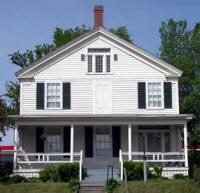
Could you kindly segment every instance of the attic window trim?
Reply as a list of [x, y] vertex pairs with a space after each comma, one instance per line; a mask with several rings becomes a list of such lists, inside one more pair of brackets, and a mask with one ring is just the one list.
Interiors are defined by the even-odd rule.
[[88, 48], [88, 53], [110, 53], [111, 49], [112, 48]]

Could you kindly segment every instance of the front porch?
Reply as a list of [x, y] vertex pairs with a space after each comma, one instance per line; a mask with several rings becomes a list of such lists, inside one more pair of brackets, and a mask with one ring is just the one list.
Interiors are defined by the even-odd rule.
[[[108, 165], [112, 165], [117, 169], [120, 162], [121, 170], [121, 180], [123, 175], [123, 160], [143, 161], [143, 151], [145, 146], [147, 160], [151, 166], [156, 163], [164, 166], [163, 175], [171, 178], [174, 174], [181, 173], [188, 176], [187, 127], [187, 122], [191, 117], [188, 116], [170, 117], [165, 116], [159, 117], [155, 115], [151, 117], [125, 117], [121, 116], [115, 117], [89, 117], [75, 118], [71, 117], [53, 118], [31, 118], [21, 118], [15, 121], [15, 142], [14, 165], [14, 172], [29, 177], [38, 175], [38, 171], [43, 168], [53, 164], [72, 162], [78, 162], [80, 165], [80, 180], [82, 180], [81, 168], [92, 169], [106, 169]], [[42, 135], [39, 137], [43, 140], [43, 144], [37, 137], [38, 131]], [[184, 143], [184, 150], [182, 150], [182, 140]], [[42, 134], [38, 128], [44, 129]], [[19, 147], [17, 152], [17, 146]]]

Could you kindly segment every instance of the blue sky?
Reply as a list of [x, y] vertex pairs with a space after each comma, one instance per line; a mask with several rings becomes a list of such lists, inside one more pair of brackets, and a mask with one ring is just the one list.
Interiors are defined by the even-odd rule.
[[0, 8], [0, 89], [0, 94], [5, 93], [5, 81], [12, 80], [16, 80], [14, 74], [19, 68], [10, 63], [8, 58], [8, 54], [18, 50], [22, 52], [28, 49], [33, 49], [34, 46], [41, 43], [51, 43], [54, 30], [57, 27], [65, 28], [70, 27], [74, 27], [78, 25], [85, 24], [88, 26], [93, 26], [93, 6], [100, 4], [104, 5], [104, 26], [108, 28], [112, 27], [127, 26], [128, 29], [135, 44], [156, 55], [159, 53], [160, 39], [158, 31], [162, 21], [165, 21], [170, 18], [177, 20], [187, 19], [189, 28], [193, 28], [196, 22], [200, 21], [200, 11], [199, 13], [200, 4], [200, 0], [118, 0], [33, 0], [14, 0], [2, 0]]

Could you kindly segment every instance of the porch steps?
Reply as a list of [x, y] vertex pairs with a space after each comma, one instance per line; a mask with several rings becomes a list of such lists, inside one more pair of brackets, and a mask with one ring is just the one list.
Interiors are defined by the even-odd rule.
[[[87, 175], [88, 175], [83, 181], [83, 182], [92, 183], [96, 183], [103, 182], [105, 183], [107, 179], [107, 169], [87, 169]], [[120, 180], [119, 175], [119, 170], [115, 168], [113, 170], [113, 178], [119, 181]], [[111, 178], [111, 171], [109, 174], [109, 178]]]
[[105, 183], [81, 183], [80, 186], [79, 193], [105, 193]]

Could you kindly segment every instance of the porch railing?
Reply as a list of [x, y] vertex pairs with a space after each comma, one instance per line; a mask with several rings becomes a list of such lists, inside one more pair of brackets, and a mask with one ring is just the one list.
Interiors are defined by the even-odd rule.
[[74, 152], [73, 155], [73, 162], [71, 158], [71, 153], [23, 153], [17, 152], [16, 161], [16, 162], [21, 170], [20, 165], [30, 165], [34, 164], [36, 168], [37, 166], [37, 164], [51, 164], [66, 163], [70, 163], [75, 162], [79, 163], [79, 176], [80, 182], [82, 179], [82, 168], [83, 158], [83, 154], [82, 150], [79, 152]]
[[[145, 152], [146, 156], [146, 161], [150, 164], [150, 168], [151, 167], [153, 163], [158, 163], [164, 166], [165, 167], [183, 167], [185, 163], [185, 156], [184, 152]], [[123, 180], [123, 162], [124, 160], [128, 160], [128, 152], [122, 152], [120, 149], [119, 154], [119, 159], [121, 170], [120, 169], [121, 175], [121, 180]], [[144, 153], [142, 152], [132, 152], [131, 155], [131, 160], [135, 162], [142, 162], [143, 160]]]

